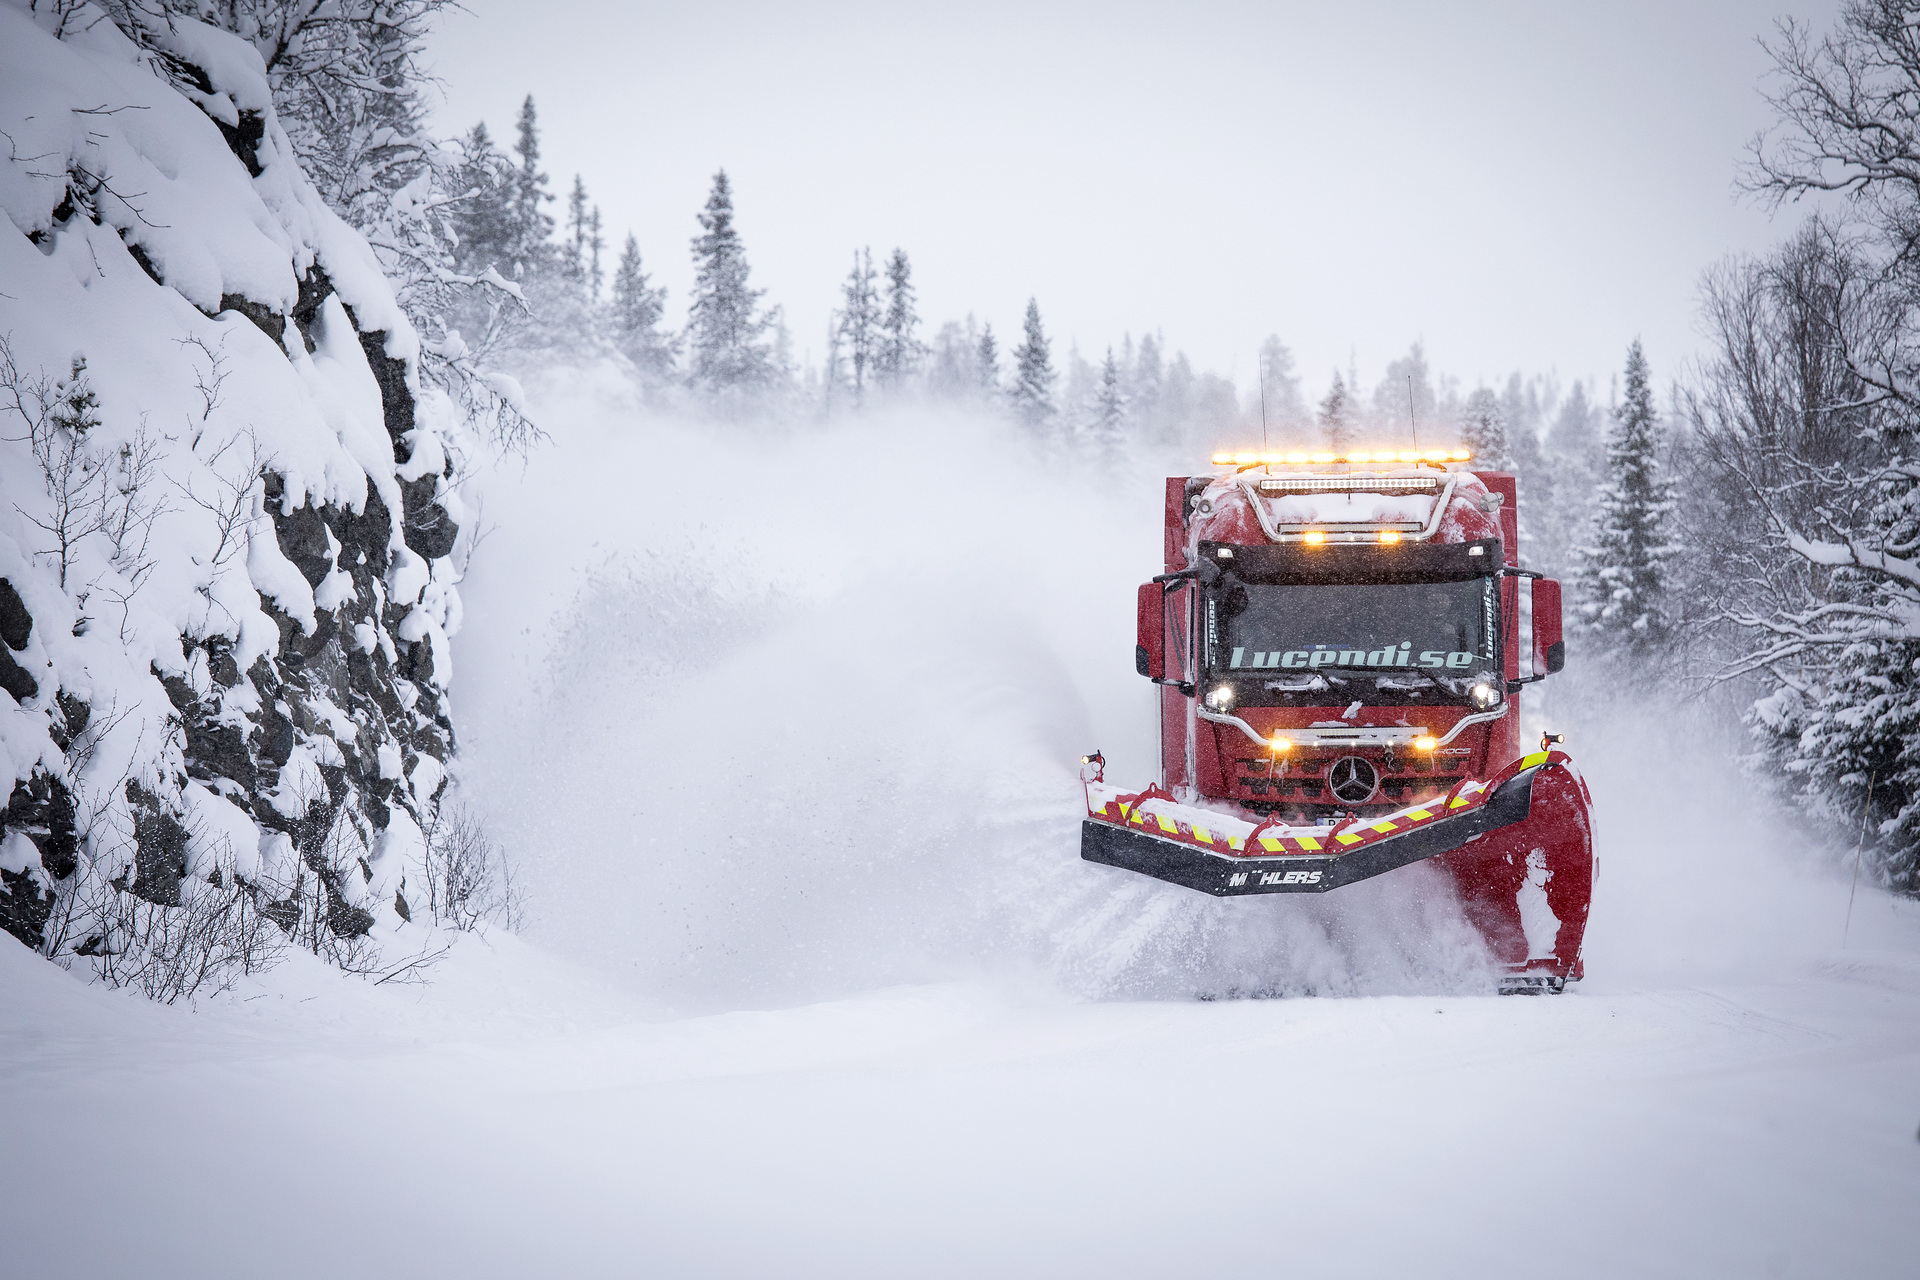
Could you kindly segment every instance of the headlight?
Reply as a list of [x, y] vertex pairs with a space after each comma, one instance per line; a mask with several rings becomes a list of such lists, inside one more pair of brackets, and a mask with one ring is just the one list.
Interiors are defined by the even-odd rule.
[[1483, 709], [1490, 709], [1501, 701], [1502, 693], [1498, 686], [1488, 680], [1481, 680], [1474, 683], [1470, 691], [1470, 697], [1476, 706]]
[[1206, 695], [1206, 701], [1211, 708], [1217, 711], [1223, 711], [1233, 703], [1233, 687], [1227, 683], [1217, 686]]

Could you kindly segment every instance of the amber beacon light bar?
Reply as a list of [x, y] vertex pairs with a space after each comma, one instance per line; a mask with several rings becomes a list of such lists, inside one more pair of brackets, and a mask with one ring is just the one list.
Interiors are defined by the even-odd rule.
[[1295, 451], [1291, 452], [1216, 452], [1212, 457], [1213, 464], [1221, 466], [1282, 465], [1390, 464], [1467, 462], [1471, 460], [1471, 452], [1463, 447], [1431, 450], [1369, 450], [1344, 453]]

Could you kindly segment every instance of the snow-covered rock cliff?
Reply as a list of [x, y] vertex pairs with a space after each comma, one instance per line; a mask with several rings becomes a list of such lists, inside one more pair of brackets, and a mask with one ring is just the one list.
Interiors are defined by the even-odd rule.
[[364, 239], [327, 209], [295, 163], [252, 46], [192, 21], [149, 25], [90, 6], [0, 3], [0, 575], [0, 927], [58, 957], [112, 955], [130, 915], [115, 900], [174, 907], [211, 892], [239, 898], [284, 927], [349, 939], [401, 923], [417, 900], [422, 835], [450, 755], [448, 634], [460, 619], [456, 583], [468, 540], [453, 478], [459, 416], [416, 376], [419, 343]]

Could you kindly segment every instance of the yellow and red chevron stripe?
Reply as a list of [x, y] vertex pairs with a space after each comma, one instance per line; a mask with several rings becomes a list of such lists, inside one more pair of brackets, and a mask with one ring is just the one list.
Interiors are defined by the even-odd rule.
[[[1483, 805], [1501, 783], [1525, 770], [1569, 758], [1561, 751], [1531, 753], [1514, 761], [1492, 779], [1463, 781], [1445, 795], [1371, 820], [1350, 820], [1331, 829], [1292, 827], [1275, 822], [1263, 823], [1241, 837], [1198, 822], [1198, 811], [1178, 803], [1171, 795], [1156, 786], [1137, 794], [1096, 801], [1089, 787], [1088, 816], [1231, 856], [1324, 856], [1347, 852], [1406, 832], [1443, 816], [1453, 816]], [[1243, 821], [1221, 814], [1221, 821], [1244, 827]]]

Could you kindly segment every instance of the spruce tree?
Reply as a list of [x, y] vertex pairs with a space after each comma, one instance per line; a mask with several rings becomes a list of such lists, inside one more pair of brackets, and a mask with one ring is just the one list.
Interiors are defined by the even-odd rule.
[[457, 145], [460, 155], [452, 183], [459, 196], [450, 206], [447, 215], [455, 234], [454, 267], [463, 274], [477, 275], [493, 266], [504, 276], [511, 276], [516, 244], [514, 167], [498, 149], [484, 123], [477, 123]]
[[588, 255], [588, 300], [597, 304], [605, 280], [602, 259], [605, 247], [601, 209], [596, 205], [589, 220]]
[[882, 341], [882, 320], [879, 297], [870, 249], [854, 251], [852, 267], [842, 288], [843, 300], [838, 329], [848, 361], [855, 406], [863, 406], [866, 386], [874, 370]]
[[774, 360], [766, 339], [776, 317], [760, 313], [758, 302], [764, 291], [751, 288], [743, 243], [736, 228], [729, 181], [724, 170], [717, 171], [708, 201], [697, 219], [704, 232], [691, 241], [696, 273], [687, 331], [689, 378], [694, 387], [716, 394], [737, 393], [766, 387], [774, 380]]
[[990, 401], [999, 394], [998, 350], [990, 322], [983, 325], [976, 353], [976, 368], [979, 390], [983, 399]]
[[1460, 427], [1461, 443], [1470, 451], [1476, 470], [1513, 471], [1514, 463], [1509, 444], [1507, 421], [1498, 398], [1492, 390], [1482, 386], [1470, 395], [1462, 412]]
[[1644, 654], [1666, 640], [1670, 629], [1667, 564], [1673, 553], [1668, 534], [1673, 508], [1673, 481], [1660, 476], [1660, 440], [1647, 363], [1637, 338], [1628, 352], [1625, 394], [1607, 438], [1605, 483], [1598, 489], [1598, 504], [1587, 546], [1579, 548], [1575, 585], [1579, 622], [1614, 651]]
[[644, 270], [636, 238], [629, 232], [613, 279], [611, 298], [611, 318], [616, 344], [649, 382], [663, 381], [671, 375], [674, 357], [672, 343], [658, 328], [664, 314], [665, 288], [651, 286]]
[[1353, 412], [1346, 382], [1336, 369], [1330, 390], [1319, 406], [1319, 424], [1326, 447], [1337, 453], [1343, 452], [1351, 445], [1354, 431]]
[[876, 365], [879, 381], [891, 390], [897, 390], [917, 369], [926, 350], [914, 335], [920, 321], [915, 310], [910, 262], [904, 250], [896, 247], [886, 264], [887, 288], [887, 304]]
[[1110, 455], [1117, 453], [1124, 442], [1127, 401], [1121, 387], [1120, 369], [1112, 348], [1108, 347], [1101, 371], [1087, 432], [1089, 442], [1097, 454]]
[[581, 176], [577, 174], [568, 198], [567, 231], [564, 254], [564, 270], [569, 279], [580, 281], [585, 278], [585, 260], [588, 240], [589, 210], [588, 196]]
[[1016, 417], [1026, 427], [1038, 433], [1054, 415], [1053, 388], [1055, 377], [1050, 358], [1050, 344], [1044, 332], [1036, 300], [1030, 298], [1024, 321], [1024, 342], [1013, 351], [1015, 361], [1014, 380], [1008, 394]]
[[519, 163], [514, 179], [512, 208], [513, 242], [510, 260], [514, 276], [530, 274], [544, 266], [551, 252], [549, 241], [555, 224], [542, 207], [554, 198], [547, 188], [547, 175], [539, 169], [540, 154], [536, 108], [529, 94], [524, 100], [518, 120], [518, 136], [515, 147]]

